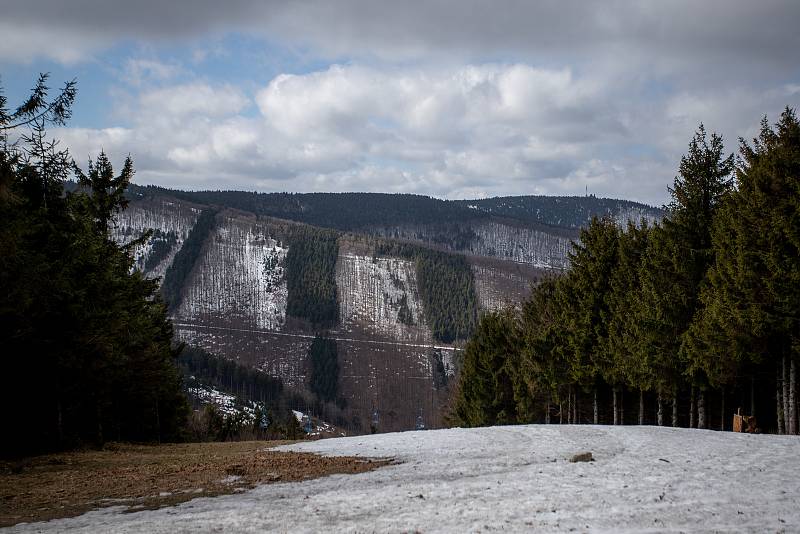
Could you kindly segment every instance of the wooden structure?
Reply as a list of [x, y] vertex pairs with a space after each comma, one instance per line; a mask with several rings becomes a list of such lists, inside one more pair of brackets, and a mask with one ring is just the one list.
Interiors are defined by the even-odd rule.
[[733, 432], [752, 433], [758, 433], [758, 432], [755, 416], [741, 415], [741, 407], [733, 417]]

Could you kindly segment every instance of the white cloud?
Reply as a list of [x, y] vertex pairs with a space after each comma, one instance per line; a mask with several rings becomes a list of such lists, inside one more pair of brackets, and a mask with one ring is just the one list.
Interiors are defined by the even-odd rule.
[[147, 91], [140, 96], [140, 112], [153, 117], [165, 117], [171, 119], [183, 119], [187, 117], [202, 117], [211, 118], [222, 117], [240, 112], [249, 104], [249, 99], [238, 89], [230, 85], [214, 86], [203, 83], [191, 83]]
[[[101, 147], [116, 155], [134, 154], [140, 182], [170, 186], [302, 191], [381, 191], [422, 193], [451, 198], [508, 194], [582, 194], [586, 187], [595, 194], [632, 198], [658, 204], [665, 201], [678, 161], [700, 119], [709, 127], [734, 137], [757, 125], [759, 116], [749, 117], [750, 110], [780, 110], [788, 90], [669, 94], [655, 105], [629, 88], [625, 80], [616, 81], [576, 75], [569, 69], [541, 69], [522, 64], [484, 64], [434, 69], [404, 69], [341, 65], [302, 75], [278, 75], [251, 98], [237, 87], [196, 82], [142, 90], [128, 105], [128, 129], [65, 129], [62, 136], [75, 154], [96, 153]], [[731, 109], [744, 110], [745, 115], [731, 113]]]
[[122, 79], [130, 85], [138, 87], [142, 86], [146, 83], [152, 81], [161, 82], [172, 79], [185, 71], [180, 65], [166, 63], [155, 59], [137, 58], [130, 58], [125, 64]]

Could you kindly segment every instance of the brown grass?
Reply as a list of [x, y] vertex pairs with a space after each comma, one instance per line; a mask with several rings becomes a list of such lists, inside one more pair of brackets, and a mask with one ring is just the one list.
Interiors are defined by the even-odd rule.
[[261, 483], [296, 481], [339, 473], [361, 473], [384, 465], [389, 461], [347, 457], [323, 457], [308, 453], [282, 452], [266, 449], [288, 442], [228, 442], [220, 443], [165, 444], [156, 446], [113, 444], [100, 451], [82, 451], [40, 456], [13, 463], [0, 462], [0, 526], [74, 516], [105, 506], [124, 505], [130, 511], [174, 505], [194, 498], [227, 494], [251, 488]]

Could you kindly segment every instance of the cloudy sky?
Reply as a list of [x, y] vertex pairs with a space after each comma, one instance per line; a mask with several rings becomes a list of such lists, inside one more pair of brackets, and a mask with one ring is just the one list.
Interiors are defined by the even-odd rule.
[[4, 6], [0, 26], [0, 82], [12, 104], [21, 101], [39, 72], [50, 72], [53, 86], [77, 77], [79, 90], [73, 121], [57, 134], [80, 162], [104, 149], [116, 161], [131, 153], [137, 170], [136, 181], [186, 189], [212, 188], [269, 191], [373, 191], [421, 193], [446, 199], [525, 194], [595, 194], [663, 204], [680, 158], [699, 123], [722, 134], [730, 151], [735, 151], [738, 137], [752, 138], [764, 114], [773, 122], [784, 107], [800, 105], [800, 1], [606, 1], [602, 2], [434, 0], [430, 1], [322, 0], [297, 1], [229, 0], [111, 2], [107, 0], [29, 0]]

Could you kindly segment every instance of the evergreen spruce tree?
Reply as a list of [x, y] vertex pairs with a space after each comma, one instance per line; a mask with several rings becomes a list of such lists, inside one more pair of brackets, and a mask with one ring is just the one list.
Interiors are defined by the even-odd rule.
[[691, 371], [704, 373], [717, 388], [732, 383], [740, 369], [763, 365], [769, 370], [777, 369], [778, 423], [789, 433], [797, 433], [796, 384], [791, 383], [800, 350], [800, 207], [800, 126], [794, 111], [787, 108], [773, 130], [765, 118], [762, 122], [760, 134], [752, 146], [742, 141], [740, 162], [736, 170], [736, 191], [731, 193], [714, 226], [713, 238], [715, 263], [709, 273], [709, 283], [702, 294], [704, 309], [687, 337], [683, 349], [692, 365]]
[[570, 254], [570, 269], [564, 278], [560, 292], [567, 346], [565, 350], [571, 382], [585, 389], [594, 389], [603, 380], [615, 387], [622, 384], [625, 376], [617, 363], [602, 347], [606, 342], [610, 317], [609, 298], [611, 291], [611, 277], [617, 263], [619, 230], [613, 220], [594, 218], [588, 227], [580, 232], [580, 243], [575, 243]]
[[[690, 143], [688, 152], [681, 160], [679, 172], [670, 191], [673, 201], [667, 206], [668, 214], [661, 227], [654, 230], [642, 265], [641, 276], [642, 291], [637, 314], [641, 323], [641, 334], [637, 344], [641, 359], [647, 361], [657, 379], [655, 385], [659, 395], [672, 394], [674, 403], [681, 376], [678, 358], [682, 340], [698, 308], [701, 285], [713, 260], [711, 237], [711, 225], [723, 199], [732, 187], [733, 156], [724, 154], [722, 138], [713, 132], [709, 139], [702, 124]], [[691, 372], [686, 376], [692, 386], [700, 389], [699, 398], [701, 406], [708, 378], [695, 367], [684, 363]], [[684, 357], [693, 358], [691, 353], [683, 352]], [[702, 412], [700, 421], [704, 420]]]
[[[5, 100], [0, 98], [0, 318], [0, 338], [6, 366], [1, 389], [4, 405], [16, 407], [8, 413], [9, 439], [2, 441], [3, 454], [29, 454], [111, 439], [155, 440], [179, 438], [189, 409], [174, 362], [177, 350], [172, 347], [172, 331], [163, 302], [158, 298], [156, 283], [133, 271], [132, 246], [120, 246], [110, 239], [108, 226], [125, 204], [124, 193], [133, 172], [130, 159], [116, 178], [105, 154], [91, 164], [88, 175], [78, 172], [83, 189], [65, 195], [63, 183], [75, 166], [70, 156], [46, 136], [46, 125], [65, 123], [74, 95], [74, 83], [68, 84], [54, 99], [48, 100], [47, 78], [41, 77], [30, 99], [14, 112], [5, 110]], [[23, 128], [19, 143], [8, 144], [7, 130]]]
[[[631, 313], [637, 306], [640, 293], [640, 269], [643, 258], [647, 251], [650, 229], [644, 220], [639, 227], [632, 222], [629, 222], [626, 231], [620, 232], [617, 250], [617, 258], [610, 278], [608, 300], [608, 335], [598, 341], [607, 366], [614, 370], [613, 379], [641, 392], [651, 390], [657, 378], [645, 359], [641, 357], [636, 348], [640, 325], [635, 314]], [[659, 409], [661, 404], [659, 396]]]
[[513, 382], [514, 368], [519, 360], [521, 348], [521, 338], [515, 310], [507, 309], [499, 312], [489, 312], [483, 315], [474, 334], [465, 347], [463, 368], [455, 405], [455, 418], [458, 423], [467, 426], [485, 426], [497, 424], [513, 424], [517, 422], [517, 414]]
[[522, 348], [520, 360], [514, 380], [518, 412], [524, 415], [526, 421], [532, 421], [537, 413], [544, 414], [540, 419], [549, 424], [553, 407], [559, 400], [559, 391], [570, 382], [569, 373], [569, 362], [566, 354], [568, 346], [563, 326], [566, 322], [565, 310], [559, 304], [562, 300], [558, 293], [563, 290], [563, 278], [546, 278], [537, 286], [533, 288], [531, 297], [522, 304]]

